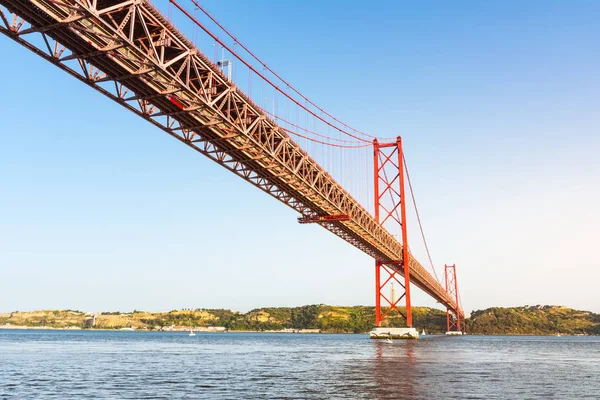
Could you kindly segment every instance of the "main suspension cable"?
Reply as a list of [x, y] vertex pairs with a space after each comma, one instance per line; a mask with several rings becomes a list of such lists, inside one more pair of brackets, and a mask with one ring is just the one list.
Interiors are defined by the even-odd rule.
[[[221, 24], [204, 8], [195, 0], [189, 0], [200, 10], [222, 30], [227, 35], [253, 58], [263, 66], [267, 70], [294, 92], [318, 110], [333, 120], [356, 133], [370, 138], [371, 140], [377, 138], [377, 137], [360, 131], [350, 126], [336, 118], [317, 105], [301, 93], [287, 81], [284, 79], [259, 58], [248, 48], [242, 43]], [[273, 87], [280, 91], [279, 88], [267, 80]], [[232, 52], [241, 61], [245, 63], [242, 59]], [[263, 79], [267, 79], [263, 77]]]
[[357, 136], [336, 126], [303, 105], [296, 99], [291, 96], [270, 80], [246, 61], [210, 31], [195, 18], [182, 6], [174, 0], [168, 0], [172, 3], [189, 19], [197, 25], [203, 30], [225, 49], [245, 65], [276, 90], [288, 98], [298, 106], [306, 111], [326, 124], [332, 127], [340, 132], [358, 140], [371, 144], [371, 140]]
[[410, 178], [409, 172], [405, 158], [403, 153], [403, 161], [406, 172], [407, 179], [409, 186], [411, 194], [412, 200], [415, 210], [420, 230], [427, 254], [432, 270], [437, 281], [441, 284], [438, 276], [435, 269], [428, 246], [424, 233], [417, 205], [415, 199], [414, 193]]
[[370, 144], [346, 145], [342, 144], [338, 144], [326, 142], [306, 136], [292, 130], [284, 128], [280, 126], [278, 128], [285, 132], [290, 134], [307, 140], [316, 143], [322, 144], [331, 147], [346, 149], [353, 149], [369, 147]]
[[360, 147], [366, 147], [372, 144], [365, 144], [360, 142], [341, 139], [324, 135], [314, 131], [309, 130], [293, 123], [281, 117], [270, 112], [265, 109], [262, 109], [263, 112], [268, 115], [272, 118], [277, 122], [278, 120], [283, 122], [308, 134], [311, 134], [322, 138], [347, 144], [356, 145]]

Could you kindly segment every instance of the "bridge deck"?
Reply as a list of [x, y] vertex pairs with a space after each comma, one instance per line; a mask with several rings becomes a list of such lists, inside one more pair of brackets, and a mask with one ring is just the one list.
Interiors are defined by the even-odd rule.
[[[374, 258], [395, 263], [402, 258], [402, 246], [389, 232], [379, 225], [371, 215], [234, 84], [228, 80], [219, 69], [172, 25], [147, 0], [0, 0], [0, 4], [29, 23], [31, 28], [8, 15], [0, 15], [0, 31], [105, 95], [304, 215], [310, 217], [345, 214], [350, 220], [319, 222], [322, 226]], [[412, 255], [410, 260], [411, 282], [445, 306], [464, 314], [444, 289]], [[42, 40], [29, 39], [34, 35], [41, 35]]]

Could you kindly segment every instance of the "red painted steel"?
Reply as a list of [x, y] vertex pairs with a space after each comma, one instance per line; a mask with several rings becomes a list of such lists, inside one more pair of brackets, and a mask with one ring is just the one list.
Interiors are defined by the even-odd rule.
[[406, 203], [403, 161], [403, 151], [401, 138], [397, 137], [398, 159], [398, 163], [400, 186], [400, 200], [402, 220], [402, 233], [403, 255], [403, 264], [405, 283], [404, 287], [406, 296], [406, 319], [408, 327], [412, 327], [412, 315], [410, 289], [410, 276], [408, 243], [406, 211]]
[[176, 106], [178, 108], [182, 110], [184, 109], [184, 105], [180, 102], [178, 97], [175, 95], [169, 95], [168, 97], [170, 102]]
[[[456, 276], [456, 267], [453, 263], [453, 265], [445, 265], [445, 282], [446, 290], [449, 295], [454, 298], [457, 304], [459, 304], [458, 289], [457, 281]], [[461, 331], [461, 315], [454, 310], [447, 307], [447, 330], [450, 331], [454, 330]]]
[[[374, 178], [375, 220], [382, 226], [388, 221], [393, 224], [397, 223], [401, 226], [402, 234], [402, 259], [398, 261], [385, 262], [375, 259], [376, 274], [375, 278], [376, 282], [376, 326], [380, 326], [383, 319], [393, 310], [404, 317], [408, 327], [412, 327], [412, 314], [410, 288], [410, 271], [407, 228], [406, 217], [403, 159], [402, 140], [398, 136], [396, 142], [388, 143], [379, 143], [377, 139], [373, 140], [374, 154]], [[397, 299], [388, 299], [384, 293], [384, 288], [392, 279], [399, 283], [404, 290], [404, 294]], [[398, 303], [405, 298], [406, 314], [402, 314], [397, 307]], [[382, 199], [387, 193], [391, 199], [391, 207], [386, 208], [383, 204]], [[389, 304], [386, 312], [382, 314], [381, 305], [381, 297]], [[381, 285], [381, 272], [382, 268], [389, 276], [385, 282]], [[397, 278], [397, 274], [404, 275], [403, 283]], [[379, 181], [382, 180], [384, 189], [380, 191]], [[393, 186], [398, 180], [399, 192]], [[391, 177], [386, 173], [391, 169]], [[400, 207], [400, 219], [398, 215], [398, 207]], [[397, 162], [392, 159], [396, 154]], [[381, 219], [381, 210], [383, 210], [383, 219]]]
[[381, 294], [380, 296], [381, 290], [381, 263], [375, 259], [375, 291], [376, 297], [375, 302], [376, 306], [376, 326], [381, 326]]

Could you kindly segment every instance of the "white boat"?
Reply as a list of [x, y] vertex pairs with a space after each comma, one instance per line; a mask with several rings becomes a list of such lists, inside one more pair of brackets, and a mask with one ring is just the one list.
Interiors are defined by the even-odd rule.
[[421, 334], [422, 336], [426, 335], [425, 330], [423, 329]]
[[196, 335], [191, 328], [190, 331], [189, 336], [196, 336]]

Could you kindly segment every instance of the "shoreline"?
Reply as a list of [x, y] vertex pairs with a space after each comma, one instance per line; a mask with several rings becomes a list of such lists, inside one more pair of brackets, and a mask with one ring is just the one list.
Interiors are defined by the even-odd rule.
[[[133, 332], [150, 332], [173, 333], [189, 333], [191, 329], [187, 328], [162, 330], [158, 329], [140, 329], [118, 328], [83, 328], [75, 326], [71, 327], [59, 327], [59, 328], [48, 326], [29, 326], [7, 325], [0, 325], [0, 330], [41, 330], [64, 331], [87, 331], [91, 332], [96, 331]], [[287, 331], [265, 330], [261, 331], [255, 330], [214, 330], [203, 328], [199, 329], [197, 328], [192, 330], [195, 333], [274, 333], [289, 334], [293, 333], [306, 334], [356, 334], [352, 332], [322, 332], [314, 330], [299, 330]], [[356, 333], [357, 334], [368, 334], [368, 332]]]
[[[68, 327], [57, 328], [53, 327], [12, 326], [0, 325], [0, 331], [11, 331], [22, 330], [41, 331], [45, 330], [50, 331], [72, 331], [101, 332], [105, 331], [110, 332], [142, 332], [147, 333], [151, 332], [156, 333], [188, 333], [190, 329], [173, 330], [127, 329], [113, 329], [109, 328], [103, 329], [94, 328]], [[194, 333], [209, 333], [213, 334], [234, 333], [258, 333], [281, 334], [312, 334], [335, 335], [368, 335], [369, 332], [356, 333], [352, 332], [320, 332], [312, 331], [308, 332], [296, 331], [268, 331], [246, 330], [230, 330], [226, 331], [204, 330], [194, 330]], [[534, 334], [467, 334], [464, 336], [487, 336], [514, 337], [518, 336], [529, 337], [596, 337], [600, 335], [588, 334]], [[429, 333], [425, 336], [447, 336], [443, 333]]]

